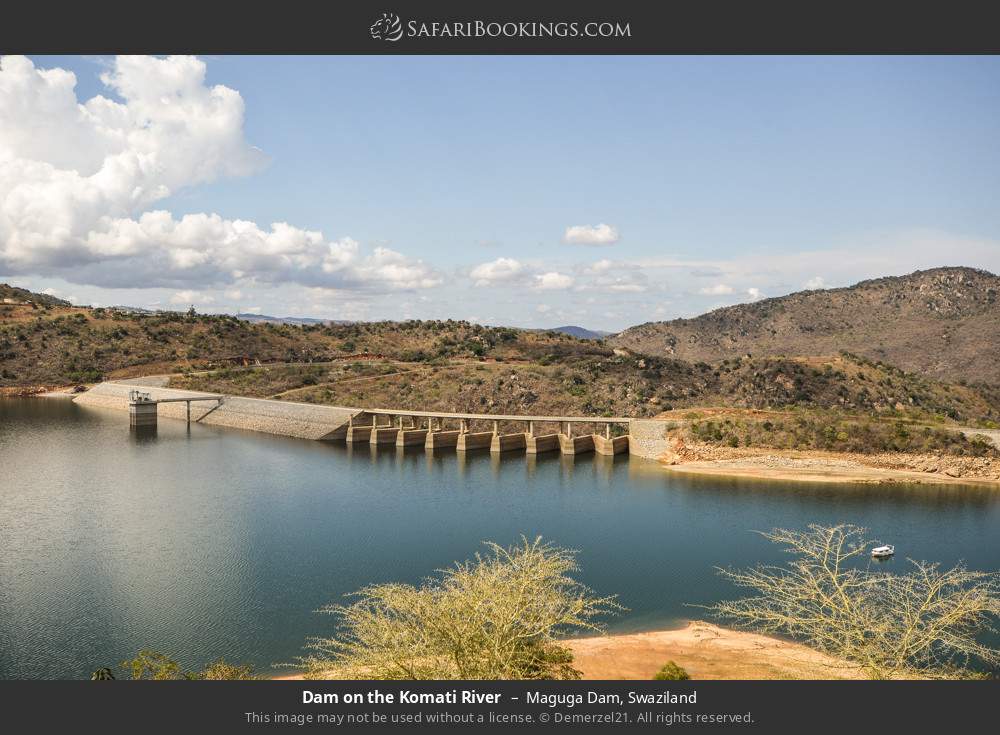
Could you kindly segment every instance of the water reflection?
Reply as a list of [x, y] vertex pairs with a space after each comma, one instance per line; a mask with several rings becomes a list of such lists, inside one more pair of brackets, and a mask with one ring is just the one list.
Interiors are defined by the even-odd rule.
[[606, 481], [610, 481], [614, 475], [616, 464], [620, 464], [628, 461], [627, 455], [601, 455], [595, 454], [593, 457], [593, 464], [595, 471], [599, 477]]
[[526, 454], [523, 458], [526, 469], [526, 476], [530, 479], [535, 477], [538, 472], [544, 472], [546, 465], [560, 462], [560, 456], [558, 452], [545, 452], [540, 454]]
[[140, 445], [152, 443], [156, 440], [158, 432], [158, 427], [154, 425], [148, 426], [131, 426], [129, 433], [134, 444]]
[[[893, 483], [880, 484], [858, 483], [815, 483], [690, 474], [672, 474], [672, 484], [680, 490], [725, 496], [750, 494], [760, 497], [773, 498], [791, 502], [815, 502], [818, 498], [860, 508], [869, 507], [873, 504], [898, 504], [908, 506], [921, 506], [932, 509], [953, 509], [957, 507], [969, 507], [985, 509], [994, 506], [1000, 499], [1000, 488], [983, 484], [915, 484]], [[663, 477], [664, 469], [655, 462], [632, 460], [629, 464], [629, 478], [635, 480]]]

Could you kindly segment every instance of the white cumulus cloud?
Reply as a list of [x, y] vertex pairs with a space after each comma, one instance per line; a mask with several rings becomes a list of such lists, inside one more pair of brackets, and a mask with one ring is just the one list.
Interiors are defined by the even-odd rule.
[[808, 290], [816, 290], [825, 289], [826, 287], [823, 277], [817, 276], [808, 280], [805, 284], [805, 288]]
[[472, 269], [470, 274], [476, 286], [487, 286], [495, 283], [511, 281], [521, 277], [526, 271], [524, 264], [512, 258], [500, 257], [493, 261], [481, 264]]
[[565, 242], [573, 244], [592, 245], [608, 245], [616, 243], [620, 237], [616, 228], [603, 223], [595, 226], [585, 225], [570, 226], [565, 230], [564, 237]]
[[746, 292], [749, 297], [751, 301], [756, 301], [765, 298], [765, 296], [758, 287], [749, 287]]
[[110, 95], [77, 100], [75, 75], [62, 69], [40, 69], [24, 56], [0, 56], [0, 273], [54, 275], [76, 282], [106, 287], [222, 287], [250, 277], [260, 284], [294, 283], [328, 288], [383, 289], [428, 288], [442, 281], [431, 267], [382, 246], [365, 255], [353, 239], [327, 240], [322, 233], [279, 222], [264, 225], [207, 213], [190, 214], [177, 218], [155, 204], [182, 190], [221, 178], [254, 174], [267, 164], [266, 156], [247, 142], [244, 135], [244, 101], [237, 90], [206, 83], [206, 64], [195, 57], [118, 57], [101, 78]]
[[564, 290], [573, 286], [574, 280], [571, 276], [552, 271], [540, 274], [535, 277], [535, 287], [542, 290]]

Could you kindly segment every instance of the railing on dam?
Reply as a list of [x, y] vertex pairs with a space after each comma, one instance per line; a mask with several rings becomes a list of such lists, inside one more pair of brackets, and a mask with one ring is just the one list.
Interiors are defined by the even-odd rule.
[[402, 409], [366, 409], [357, 409], [366, 414], [373, 414], [387, 416], [419, 417], [424, 418], [443, 418], [472, 420], [522, 422], [557, 423], [571, 422], [576, 423], [626, 424], [635, 419], [626, 417], [565, 416], [521, 415], [487, 414], [447, 412], [417, 411]]

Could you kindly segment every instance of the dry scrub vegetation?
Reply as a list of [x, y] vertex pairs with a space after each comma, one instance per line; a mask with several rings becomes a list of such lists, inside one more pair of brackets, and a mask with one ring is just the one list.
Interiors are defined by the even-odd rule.
[[1000, 453], [986, 435], [966, 436], [960, 433], [930, 426], [922, 426], [899, 420], [876, 420], [866, 417], [845, 416], [827, 411], [768, 418], [732, 417], [715, 420], [694, 419], [688, 427], [688, 436], [695, 441], [727, 447], [758, 447], [785, 450], [814, 450], [868, 454], [892, 452], [992, 458], [1000, 458]]
[[332, 605], [322, 610], [337, 617], [339, 629], [335, 637], [312, 641], [313, 656], [305, 660], [309, 678], [386, 679], [577, 679], [580, 673], [571, 666], [572, 654], [559, 637], [575, 630], [600, 631], [599, 617], [621, 610], [614, 597], [598, 597], [570, 575], [578, 569], [574, 552], [534, 539], [507, 548], [488, 542], [486, 552], [424, 581], [421, 585], [387, 584], [368, 586], [354, 595], [356, 601], [348, 605]]
[[624, 354], [603, 353], [593, 344], [576, 345], [568, 338], [550, 343], [543, 359], [474, 360], [469, 358], [436, 358], [426, 362], [370, 361], [311, 368], [271, 366], [252, 372], [226, 369], [203, 374], [174, 377], [171, 386], [242, 395], [269, 396], [321, 404], [487, 413], [652, 416], [670, 410], [709, 405], [761, 409], [772, 408], [790, 410], [805, 415], [817, 411], [863, 423], [872, 419], [901, 420], [945, 426], [956, 423], [994, 428], [1000, 418], [1000, 397], [980, 387], [949, 385], [849, 355], [812, 359], [761, 358], [728, 360], [715, 366]]
[[870, 550], [874, 544], [865, 537], [865, 529], [849, 525], [825, 526], [813, 525], [804, 531], [776, 529], [762, 536], [783, 547], [793, 558], [786, 566], [762, 565], [746, 570], [721, 569], [720, 574], [737, 586], [752, 591], [752, 596], [710, 607], [718, 617], [764, 634], [788, 634], [818, 650], [861, 667], [870, 678], [965, 678], [978, 676], [969, 665], [1000, 665], [1000, 650], [982, 641], [983, 634], [995, 634], [1000, 608], [1000, 574], [974, 571], [960, 564], [947, 570], [929, 562], [908, 560], [909, 569], [892, 573], [870, 560]]

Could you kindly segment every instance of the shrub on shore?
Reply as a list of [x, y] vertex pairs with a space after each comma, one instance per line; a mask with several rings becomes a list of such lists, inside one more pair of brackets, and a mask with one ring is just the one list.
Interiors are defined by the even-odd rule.
[[316, 653], [303, 661], [308, 669], [307, 678], [382, 679], [572, 679], [581, 676], [572, 666], [572, 653], [557, 637], [572, 630], [601, 630], [597, 617], [622, 610], [613, 597], [597, 597], [570, 575], [578, 569], [574, 552], [542, 542], [539, 537], [532, 541], [523, 538], [521, 543], [507, 548], [488, 542], [488, 552], [438, 573], [418, 586], [394, 583], [369, 586], [355, 593], [356, 601], [349, 605], [331, 605], [322, 610], [339, 618], [340, 628], [334, 637], [315, 640], [309, 645]]
[[[220, 658], [198, 671], [186, 671], [174, 660], [165, 654], [147, 649], [142, 649], [135, 658], [121, 662], [121, 666], [129, 679], [136, 680], [166, 681], [171, 680], [255, 680], [263, 677], [254, 673], [251, 666], [231, 664]], [[116, 679], [111, 669], [106, 667], [97, 670], [91, 675], [91, 680], [112, 680]]]
[[820, 651], [857, 666], [871, 679], [912, 678], [982, 678], [969, 668], [975, 664], [994, 667], [1000, 664], [1000, 650], [982, 634], [996, 634], [1000, 610], [1000, 573], [973, 571], [960, 564], [946, 570], [927, 562], [910, 560], [910, 571], [893, 573], [870, 565], [871, 542], [865, 538], [865, 529], [849, 525], [826, 526], [812, 525], [805, 531], [777, 529], [762, 535], [794, 556], [787, 566], [762, 565], [746, 570], [719, 569], [720, 574], [737, 586], [751, 591], [751, 596], [710, 606], [717, 616], [761, 633], [791, 635]]
[[680, 681], [691, 679], [686, 670], [679, 666], [673, 661], [668, 661], [653, 677], [654, 680]]

